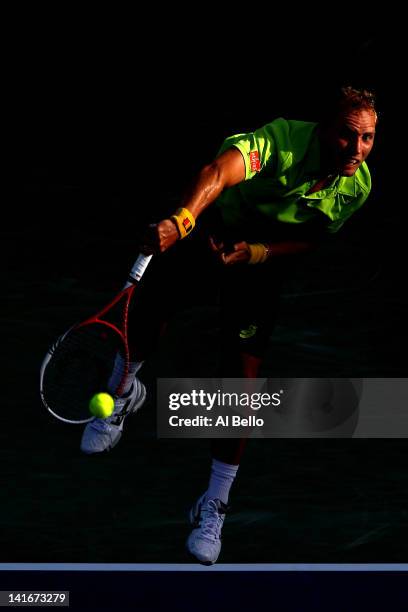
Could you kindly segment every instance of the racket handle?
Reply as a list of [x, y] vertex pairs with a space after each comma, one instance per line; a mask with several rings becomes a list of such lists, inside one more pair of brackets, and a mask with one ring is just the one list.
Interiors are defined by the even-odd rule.
[[140, 281], [153, 255], [146, 255], [140, 254], [134, 264], [129, 274], [129, 282], [124, 286], [127, 287], [133, 284], [136, 280], [136, 282]]

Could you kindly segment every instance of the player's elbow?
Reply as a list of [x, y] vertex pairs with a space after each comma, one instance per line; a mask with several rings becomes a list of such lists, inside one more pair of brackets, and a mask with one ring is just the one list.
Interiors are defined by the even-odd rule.
[[215, 183], [222, 183], [223, 179], [224, 179], [223, 175], [222, 166], [216, 159], [210, 163], [206, 165], [202, 168], [201, 173], [211, 179]]
[[245, 180], [245, 174], [246, 172], [244, 159], [240, 151], [237, 148], [233, 147], [228, 149], [203, 169], [203, 173], [207, 175], [220, 193], [223, 189], [231, 187]]
[[223, 190], [226, 186], [226, 178], [223, 172], [221, 165], [215, 160], [208, 164], [203, 167], [200, 173], [200, 180], [201, 184], [205, 186], [205, 191], [210, 194], [218, 196]]

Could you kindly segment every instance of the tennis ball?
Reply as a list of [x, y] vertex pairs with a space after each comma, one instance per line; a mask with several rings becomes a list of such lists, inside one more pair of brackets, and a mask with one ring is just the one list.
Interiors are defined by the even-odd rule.
[[109, 417], [113, 413], [114, 407], [114, 400], [110, 394], [106, 393], [96, 393], [91, 399], [89, 405], [89, 410], [95, 417], [100, 418], [105, 418]]

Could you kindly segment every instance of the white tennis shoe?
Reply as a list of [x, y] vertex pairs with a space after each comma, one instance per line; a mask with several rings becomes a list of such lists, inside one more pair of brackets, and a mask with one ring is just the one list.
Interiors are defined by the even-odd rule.
[[187, 540], [186, 545], [188, 550], [201, 564], [208, 565], [214, 564], [217, 560], [221, 550], [221, 532], [227, 510], [227, 506], [219, 499], [206, 499], [206, 492], [198, 500], [192, 508], [190, 512], [190, 521], [194, 528]]
[[83, 433], [80, 447], [83, 452], [87, 454], [95, 454], [111, 450], [119, 441], [122, 435], [125, 418], [129, 415], [134, 413], [141, 408], [146, 398], [146, 389], [143, 383], [139, 379], [135, 378], [130, 391], [124, 396], [115, 399], [115, 406], [113, 414], [109, 417], [105, 419], [95, 418], [86, 425]]

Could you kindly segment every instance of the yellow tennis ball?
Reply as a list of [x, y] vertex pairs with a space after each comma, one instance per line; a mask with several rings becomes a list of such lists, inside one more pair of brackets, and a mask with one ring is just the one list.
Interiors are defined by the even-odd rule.
[[89, 405], [89, 410], [95, 417], [100, 418], [105, 418], [109, 417], [113, 413], [114, 407], [114, 400], [110, 394], [104, 392], [95, 394], [91, 399]]

